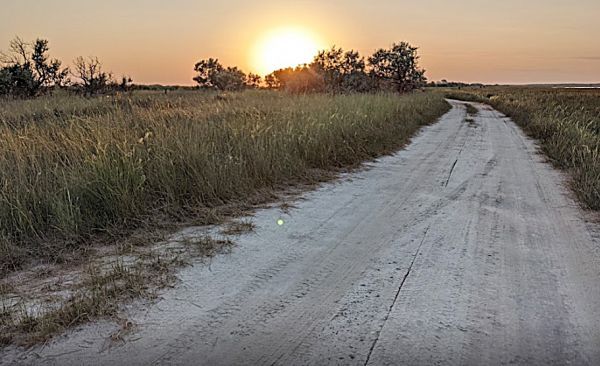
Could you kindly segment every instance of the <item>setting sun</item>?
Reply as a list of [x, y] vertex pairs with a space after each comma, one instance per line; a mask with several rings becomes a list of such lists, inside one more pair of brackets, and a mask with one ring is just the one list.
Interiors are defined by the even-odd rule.
[[265, 75], [280, 68], [293, 67], [302, 64], [311, 62], [313, 58], [319, 50], [324, 48], [318, 40], [306, 30], [292, 28], [294, 29], [281, 29], [266, 35], [257, 45], [254, 52], [254, 67], [260, 74]]

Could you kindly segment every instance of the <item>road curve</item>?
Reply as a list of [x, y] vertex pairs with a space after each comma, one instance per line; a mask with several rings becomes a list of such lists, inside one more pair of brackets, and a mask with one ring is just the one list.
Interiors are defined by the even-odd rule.
[[[103, 322], [86, 326], [46, 346], [23, 353], [11, 349], [2, 354], [2, 364], [98, 365], [200, 364], [213, 365], [318, 365], [327, 364], [360, 365], [503, 365], [600, 365], [600, 248], [596, 224], [589, 222], [590, 213], [582, 212], [565, 187], [565, 177], [550, 166], [512, 121], [487, 106], [475, 104], [480, 114], [469, 124], [463, 102], [450, 101], [454, 108], [434, 125], [425, 128], [404, 151], [369, 164], [370, 168], [305, 194], [287, 214], [275, 208], [258, 211], [254, 219], [257, 232], [240, 237], [232, 254], [219, 256], [208, 265], [196, 265], [181, 272], [181, 284], [165, 293], [159, 302], [142, 311], [140, 305], [129, 310], [130, 319], [138, 326], [125, 343], [107, 346], [107, 336], [115, 331], [115, 324]], [[276, 225], [280, 217], [285, 225]]]

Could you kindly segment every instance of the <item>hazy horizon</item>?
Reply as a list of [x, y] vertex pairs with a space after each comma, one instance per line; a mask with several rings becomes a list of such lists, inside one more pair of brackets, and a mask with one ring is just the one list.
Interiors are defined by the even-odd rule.
[[131, 0], [125, 3], [115, 0], [58, 0], [42, 2], [24, 0], [17, 2], [1, 1], [0, 8], [0, 50], [7, 50], [9, 41], [16, 36], [31, 40], [39, 37], [50, 40], [51, 55], [69, 64], [77, 56], [96, 56], [116, 75], [131, 75], [136, 83], [149, 84], [192, 85], [193, 66], [196, 61], [210, 57], [219, 58], [224, 65], [238, 66], [247, 72], [262, 72], [256, 61], [256, 50], [266, 35], [284, 28], [293, 28], [309, 34], [315, 45], [324, 48], [334, 45], [359, 51], [364, 56], [398, 41], [407, 41], [420, 48], [421, 64], [427, 71], [427, 79], [506, 84], [600, 83], [600, 43], [595, 38], [600, 32], [600, 23], [596, 19], [600, 11], [600, 2], [589, 0], [568, 1], [556, 0], [530, 0], [527, 4], [514, 0], [504, 2], [461, 0], [450, 3], [440, 0], [426, 0], [418, 3], [383, 0], [369, 5], [357, 0], [324, 2], [308, 0], [287, 1], [263, 0], [250, 3], [234, 0], [217, 3], [205, 1], [174, 0], [166, 4], [158, 0]]

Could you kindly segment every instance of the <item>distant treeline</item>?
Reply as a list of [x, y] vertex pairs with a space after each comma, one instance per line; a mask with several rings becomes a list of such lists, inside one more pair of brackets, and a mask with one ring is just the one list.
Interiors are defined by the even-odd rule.
[[[424, 70], [418, 66], [418, 49], [406, 42], [400, 42], [386, 49], [379, 49], [366, 59], [354, 50], [347, 51], [334, 47], [328, 50], [320, 51], [311, 63], [277, 70], [264, 77], [251, 73], [247, 74], [237, 67], [225, 67], [216, 59], [211, 58], [199, 61], [194, 67], [196, 74], [193, 79], [197, 84], [196, 88], [224, 91], [264, 88], [288, 91], [296, 93], [320, 92], [342, 93], [355, 92], [393, 91], [402, 93], [427, 85]], [[0, 53], [0, 95], [22, 98], [30, 98], [46, 94], [60, 89], [87, 96], [135, 90], [165, 90], [190, 89], [190, 87], [151, 85], [135, 85], [130, 77], [124, 76], [117, 80], [111, 72], [104, 71], [101, 62], [95, 57], [79, 57], [74, 60], [72, 67], [64, 67], [61, 60], [50, 58], [48, 40], [38, 39], [30, 43], [17, 37], [10, 42], [8, 53]]]
[[424, 86], [426, 82], [425, 71], [418, 66], [419, 57], [416, 48], [405, 42], [392, 45], [389, 49], [380, 49], [366, 59], [357, 52], [352, 50], [348, 51], [335, 47], [319, 52], [311, 63], [274, 71], [263, 79], [259, 76], [251, 73], [247, 75], [237, 67], [225, 67], [219, 63], [218, 59], [211, 58], [198, 62], [193, 69], [198, 73], [194, 79], [201, 88], [233, 91], [248, 88], [256, 88], [261, 87], [282, 90], [299, 93], [314, 92], [331, 92], [335, 93], [385, 91], [407, 92], [419, 87]]
[[466, 83], [462, 82], [448, 81], [444, 79], [440, 80], [442, 81], [433, 81], [427, 84], [428, 87], [439, 87], [446, 88], [450, 87], [454, 88], [471, 87], [484, 87], [484, 84], [478, 83]]

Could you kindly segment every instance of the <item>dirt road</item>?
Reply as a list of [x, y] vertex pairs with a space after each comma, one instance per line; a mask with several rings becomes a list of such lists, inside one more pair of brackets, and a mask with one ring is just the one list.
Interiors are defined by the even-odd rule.
[[464, 104], [452, 101], [453, 109], [436, 124], [425, 128], [405, 150], [371, 164], [370, 168], [306, 194], [287, 215], [277, 208], [259, 211], [255, 218], [256, 232], [241, 237], [232, 254], [219, 256], [209, 265], [197, 265], [181, 272], [182, 284], [164, 294], [164, 299], [142, 311], [140, 305], [128, 311], [137, 327], [124, 344], [107, 345], [107, 336], [116, 330], [114, 323], [91, 324], [47, 346], [26, 353], [4, 352], [2, 363], [115, 365], [122, 364], [291, 365], [351, 364], [358, 365], [409, 364], [491, 365], [498, 364], [544, 365], [555, 364], [600, 365], [600, 247], [595, 225], [585, 221], [589, 214], [578, 208], [565, 187], [565, 179], [538, 155], [534, 146], [512, 122], [487, 106], [477, 105], [480, 112], [474, 123], [466, 122]]

